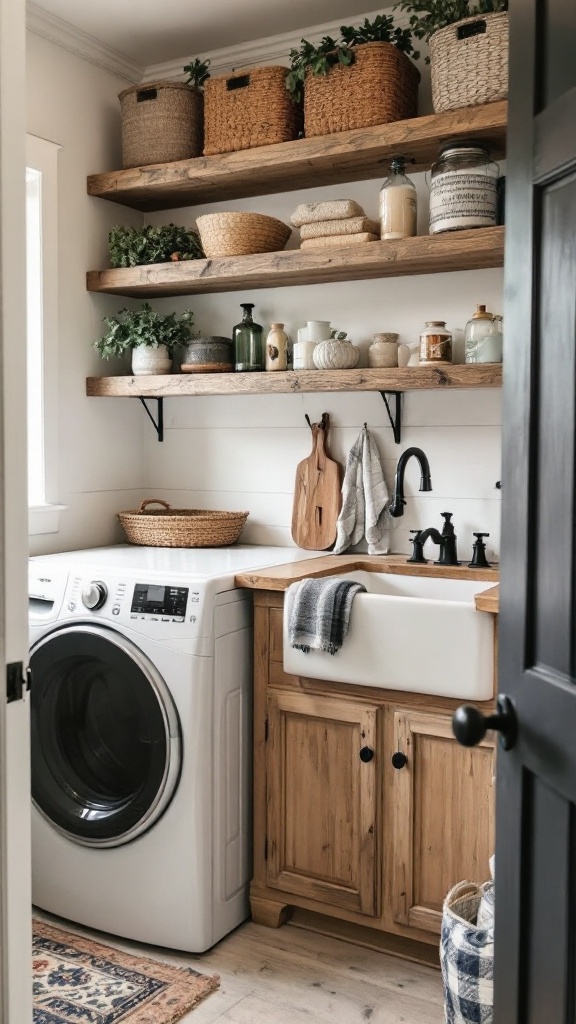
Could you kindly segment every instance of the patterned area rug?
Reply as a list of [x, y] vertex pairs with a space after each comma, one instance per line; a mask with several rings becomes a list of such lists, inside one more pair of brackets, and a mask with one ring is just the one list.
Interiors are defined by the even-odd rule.
[[203, 975], [190, 968], [179, 968], [157, 961], [128, 954], [34, 919], [33, 928], [33, 978], [34, 1024], [148, 1024], [174, 1024], [210, 993], [218, 989], [219, 977]]

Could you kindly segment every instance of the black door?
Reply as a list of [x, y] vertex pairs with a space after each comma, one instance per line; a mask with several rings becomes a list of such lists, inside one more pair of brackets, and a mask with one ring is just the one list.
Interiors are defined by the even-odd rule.
[[115, 846], [129, 841], [151, 826], [166, 808], [177, 786], [181, 762], [181, 744], [178, 717], [168, 689], [156, 669], [133, 644], [109, 628], [87, 625], [66, 626], [47, 635], [32, 648], [30, 662], [32, 673], [31, 701], [32, 797], [37, 809], [55, 827], [76, 842], [94, 846]]

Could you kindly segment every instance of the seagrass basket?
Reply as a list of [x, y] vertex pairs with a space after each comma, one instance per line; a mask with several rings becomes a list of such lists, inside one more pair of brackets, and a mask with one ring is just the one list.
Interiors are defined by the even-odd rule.
[[354, 47], [355, 62], [347, 66], [337, 64], [324, 76], [307, 72], [304, 89], [304, 132], [306, 137], [318, 136], [411, 118], [416, 115], [420, 74], [415, 64], [391, 43], [373, 42]]
[[435, 112], [439, 112], [498, 101], [506, 98], [508, 93], [508, 68], [509, 20], [507, 11], [468, 18], [435, 32], [429, 39], [433, 107]]
[[292, 100], [286, 88], [286, 67], [272, 65], [247, 69], [228, 75], [209, 78], [204, 85], [205, 109], [204, 155], [211, 155], [252, 148], [288, 141], [297, 138], [302, 126], [302, 108]]
[[203, 97], [200, 91], [183, 83], [156, 81], [128, 88], [119, 93], [122, 121], [122, 159], [124, 168], [183, 160], [201, 155], [203, 140]]
[[[118, 517], [129, 542], [134, 544], [149, 546], [190, 548], [195, 547], [218, 547], [234, 544], [238, 539], [249, 513], [221, 511], [172, 508], [168, 503], [160, 499], [147, 499], [141, 502], [140, 509], [120, 512]], [[163, 505], [161, 509], [150, 509], [146, 507], [151, 504]]]
[[208, 258], [244, 255], [279, 251], [283, 249], [291, 233], [291, 228], [278, 219], [262, 214], [237, 211], [200, 215], [196, 222], [203, 249]]

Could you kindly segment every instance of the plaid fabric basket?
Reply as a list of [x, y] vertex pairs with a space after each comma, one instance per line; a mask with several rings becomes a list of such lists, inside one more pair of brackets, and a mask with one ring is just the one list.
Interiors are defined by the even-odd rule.
[[481, 886], [468, 882], [459, 882], [448, 894], [444, 902], [441, 937], [440, 957], [444, 990], [446, 1024], [493, 1024], [493, 974], [494, 936], [493, 919], [487, 917], [485, 926], [480, 927], [475, 923], [484, 895], [494, 884], [490, 881]]

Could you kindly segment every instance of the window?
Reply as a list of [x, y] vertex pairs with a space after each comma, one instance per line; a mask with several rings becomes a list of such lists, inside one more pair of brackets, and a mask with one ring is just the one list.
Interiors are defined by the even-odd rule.
[[27, 256], [27, 354], [28, 376], [28, 496], [30, 533], [50, 533], [58, 530], [60, 512], [65, 506], [57, 505], [58, 495], [57, 464], [58, 452], [57, 302], [58, 290], [57, 225], [57, 154], [60, 146], [28, 134], [26, 142], [26, 230]]

